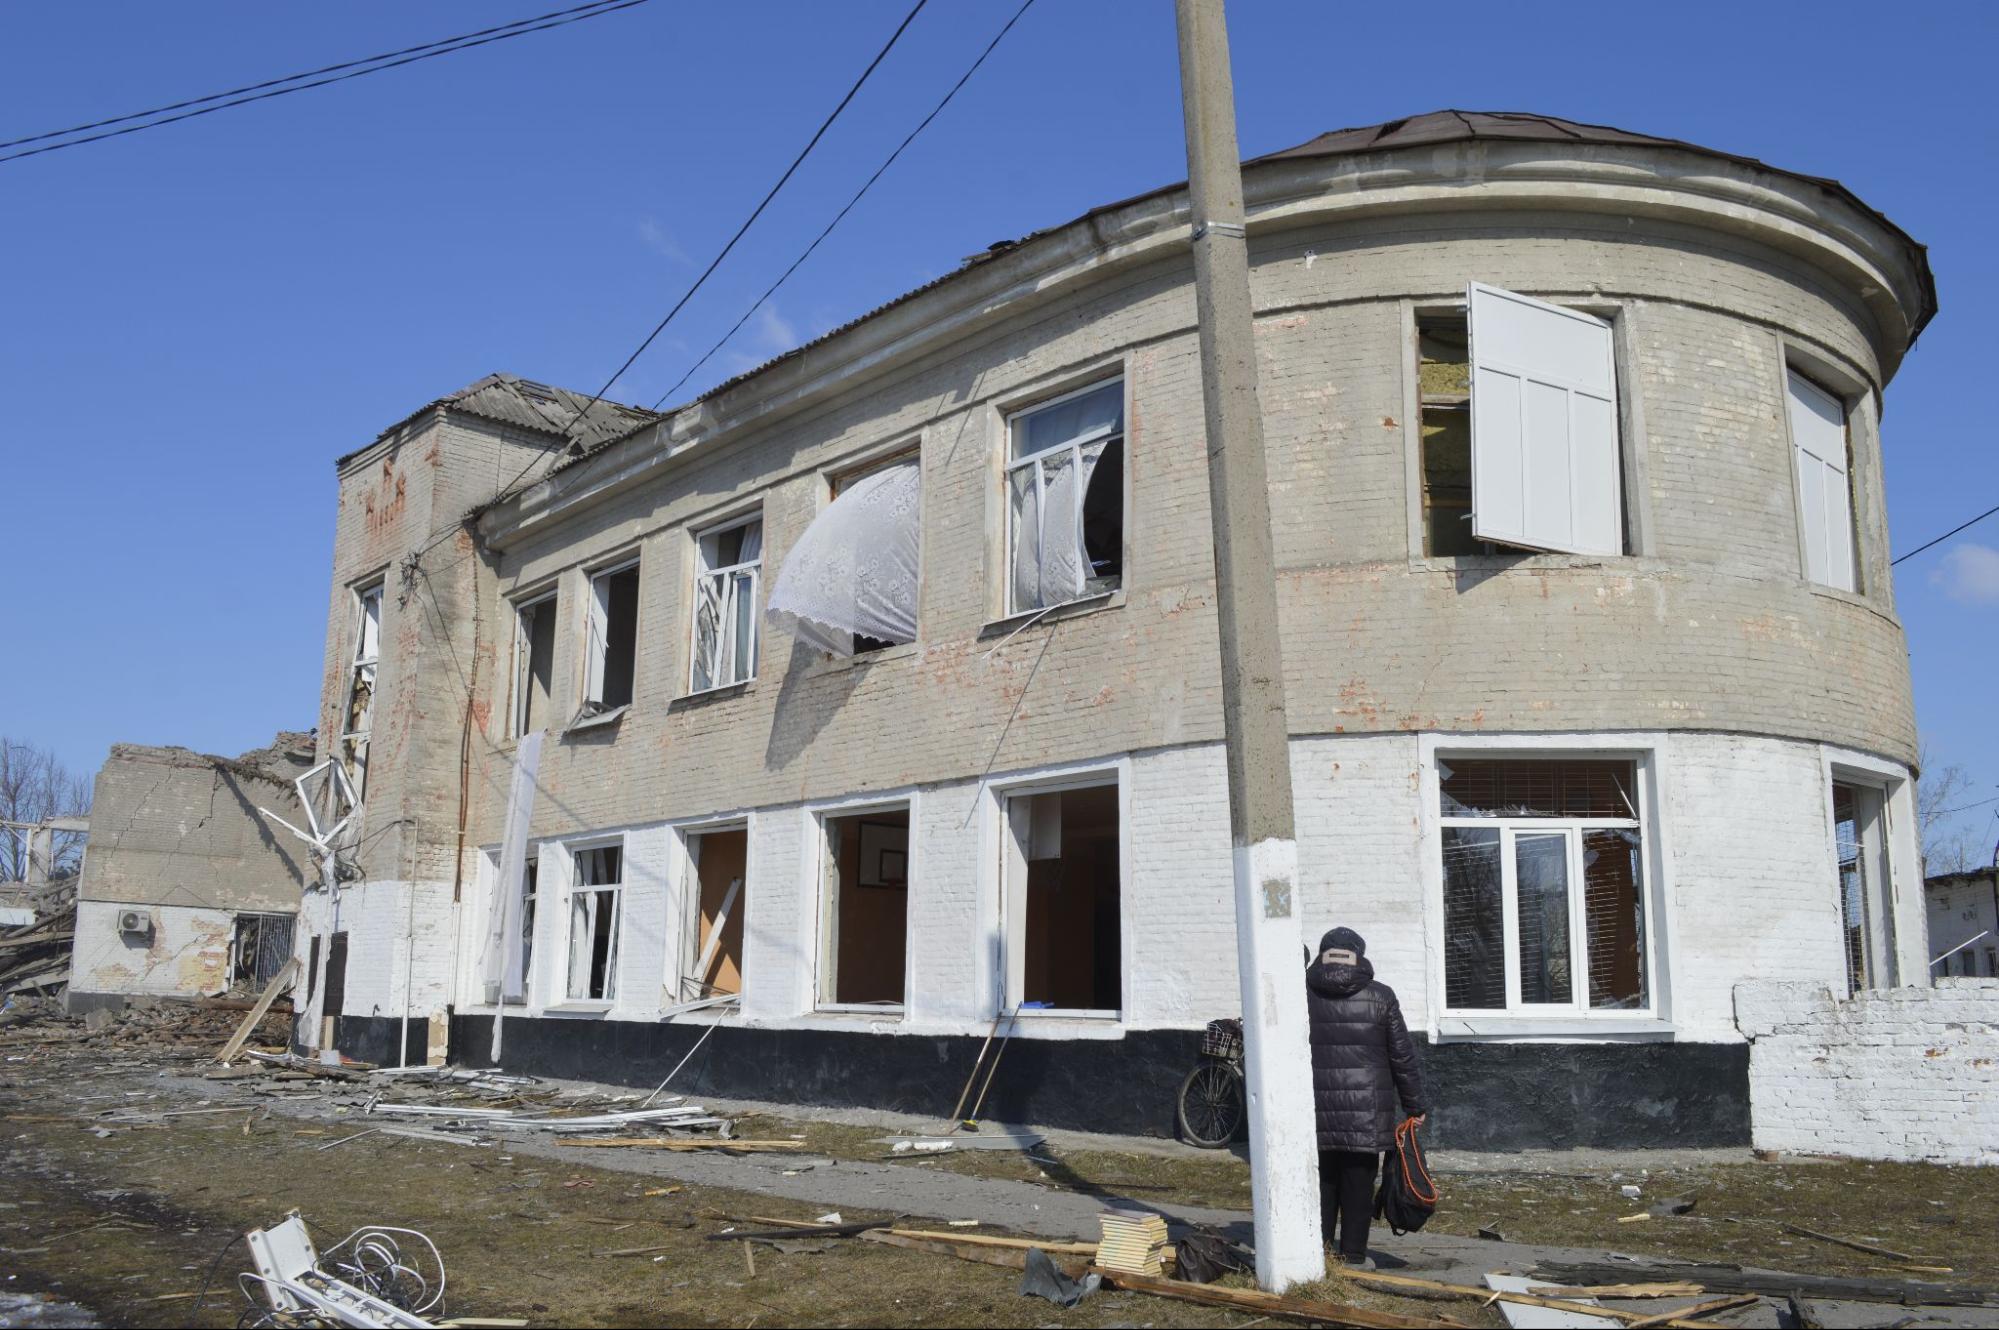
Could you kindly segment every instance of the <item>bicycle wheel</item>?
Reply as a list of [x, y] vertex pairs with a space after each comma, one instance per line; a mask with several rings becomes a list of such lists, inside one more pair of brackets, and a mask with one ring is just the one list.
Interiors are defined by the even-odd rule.
[[1215, 1149], [1224, 1148], [1232, 1142], [1243, 1125], [1246, 1113], [1240, 1076], [1228, 1063], [1205, 1058], [1189, 1072], [1181, 1087], [1178, 1104], [1179, 1124], [1183, 1139], [1200, 1148]]

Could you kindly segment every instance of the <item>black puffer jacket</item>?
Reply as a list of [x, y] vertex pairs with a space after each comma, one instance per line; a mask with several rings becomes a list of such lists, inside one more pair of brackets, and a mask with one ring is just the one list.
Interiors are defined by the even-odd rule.
[[[1317, 1138], [1319, 1150], [1382, 1151], [1392, 1148], [1394, 1128], [1403, 1116], [1422, 1116], [1427, 1110], [1416, 1051], [1393, 990], [1373, 980], [1373, 968], [1364, 956], [1364, 942], [1348, 928], [1328, 932], [1306, 973]], [[1326, 963], [1319, 958], [1332, 947], [1356, 952], [1356, 964]]]

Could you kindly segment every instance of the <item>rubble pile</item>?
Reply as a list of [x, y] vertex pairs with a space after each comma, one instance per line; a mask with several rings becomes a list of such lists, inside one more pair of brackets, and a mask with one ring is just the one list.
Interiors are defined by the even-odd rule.
[[[89, 1042], [122, 1053], [137, 1053], [166, 1062], [195, 1064], [212, 1061], [216, 1050], [244, 1020], [244, 1002], [222, 1000], [159, 1000], [137, 1002], [121, 1010], [103, 1009], [79, 1016], [66, 1013], [59, 998], [16, 995], [0, 1008], [0, 1044], [15, 1047]], [[291, 1012], [288, 1002], [280, 1002], [266, 1012], [250, 1036], [256, 1045], [283, 1048], [290, 1038]]]
[[66, 879], [48, 884], [25, 902], [35, 913], [34, 922], [0, 929], [0, 1000], [20, 994], [59, 995], [67, 986], [77, 911], [75, 879]]

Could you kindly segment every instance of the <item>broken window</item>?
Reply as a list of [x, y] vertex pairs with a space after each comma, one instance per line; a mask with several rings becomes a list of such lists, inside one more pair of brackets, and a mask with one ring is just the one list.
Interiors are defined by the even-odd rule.
[[909, 890], [909, 814], [907, 805], [824, 819], [825, 855], [819, 999], [821, 1006], [903, 1006]]
[[1008, 613], [1029, 612], [1109, 592], [1121, 584], [1125, 516], [1123, 474], [1124, 444], [1124, 383], [1121, 377], [1071, 393], [1010, 417], [1006, 468]]
[[909, 457], [835, 481], [833, 502], [817, 516], [786, 555], [770, 595], [768, 616], [807, 643], [836, 655], [849, 656], [915, 640], [919, 578], [921, 474], [917, 457]]
[[1085, 788], [1016, 794], [1006, 798], [1006, 949], [1008, 1005], [1020, 1008], [1115, 1014], [1122, 1008], [1120, 828], [1118, 787], [1115, 783]]
[[1850, 445], [1845, 406], [1840, 399], [1794, 371], [1787, 371], [1789, 417], [1797, 472], [1807, 577], [1814, 582], [1850, 592], [1858, 589], [1850, 475]]
[[1622, 488], [1612, 327], [1589, 314], [1475, 283], [1468, 288], [1466, 318], [1424, 318], [1418, 326], [1425, 545], [1427, 554], [1481, 553], [1496, 545], [1587, 555], [1618, 555], [1624, 552]]
[[757, 660], [757, 613], [761, 566], [762, 531], [760, 518], [748, 518], [699, 534], [696, 539], [698, 561], [694, 600], [692, 690], [697, 693], [742, 682], [754, 676]]
[[357, 798], [365, 796], [367, 764], [379, 657], [383, 584], [379, 582], [356, 592], [357, 618], [355, 643], [343, 717], [340, 744], [342, 763]]
[[574, 849], [574, 883], [571, 895], [567, 985], [564, 993], [570, 1000], [611, 1002], [615, 999], [622, 882], [622, 845], [613, 844]]
[[1647, 918], [1644, 897], [1644, 832], [1636, 781], [1637, 763], [1628, 760], [1439, 758], [1444, 940], [1445, 1008], [1455, 1012], [1649, 1010]]
[[552, 593], [518, 606], [515, 657], [515, 737], [526, 735], [546, 725], [551, 696], [558, 600]]
[[522, 908], [520, 921], [522, 993], [505, 997], [508, 1002], [525, 1002], [527, 991], [531, 984], [533, 949], [538, 900], [538, 857], [531, 855], [525, 860], [524, 869]]
[[681, 1000], [691, 1000], [742, 993], [743, 942], [748, 841], [746, 828], [708, 830], [687, 835], [691, 883], [692, 927], [687, 941], [692, 953]]
[[235, 915], [231, 949], [231, 988], [260, 993], [290, 960], [293, 954], [294, 914], [256, 913]]
[[588, 611], [584, 716], [603, 714], [628, 706], [633, 699], [636, 662], [640, 568], [636, 562], [592, 576]]
[[1834, 781], [1831, 788], [1834, 839], [1843, 953], [1849, 993], [1892, 985], [1894, 970], [1891, 921], [1887, 903], [1888, 869], [1885, 844], [1886, 793], [1882, 788], [1857, 782]]

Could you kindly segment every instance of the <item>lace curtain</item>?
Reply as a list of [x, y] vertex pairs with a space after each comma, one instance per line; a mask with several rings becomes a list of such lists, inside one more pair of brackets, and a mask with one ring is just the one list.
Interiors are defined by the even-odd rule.
[[834, 654], [853, 655], [856, 635], [898, 644], [915, 640], [919, 557], [921, 475], [918, 462], [912, 459], [861, 478], [844, 491], [812, 523], [788, 553], [769, 596], [767, 617], [800, 639]]

